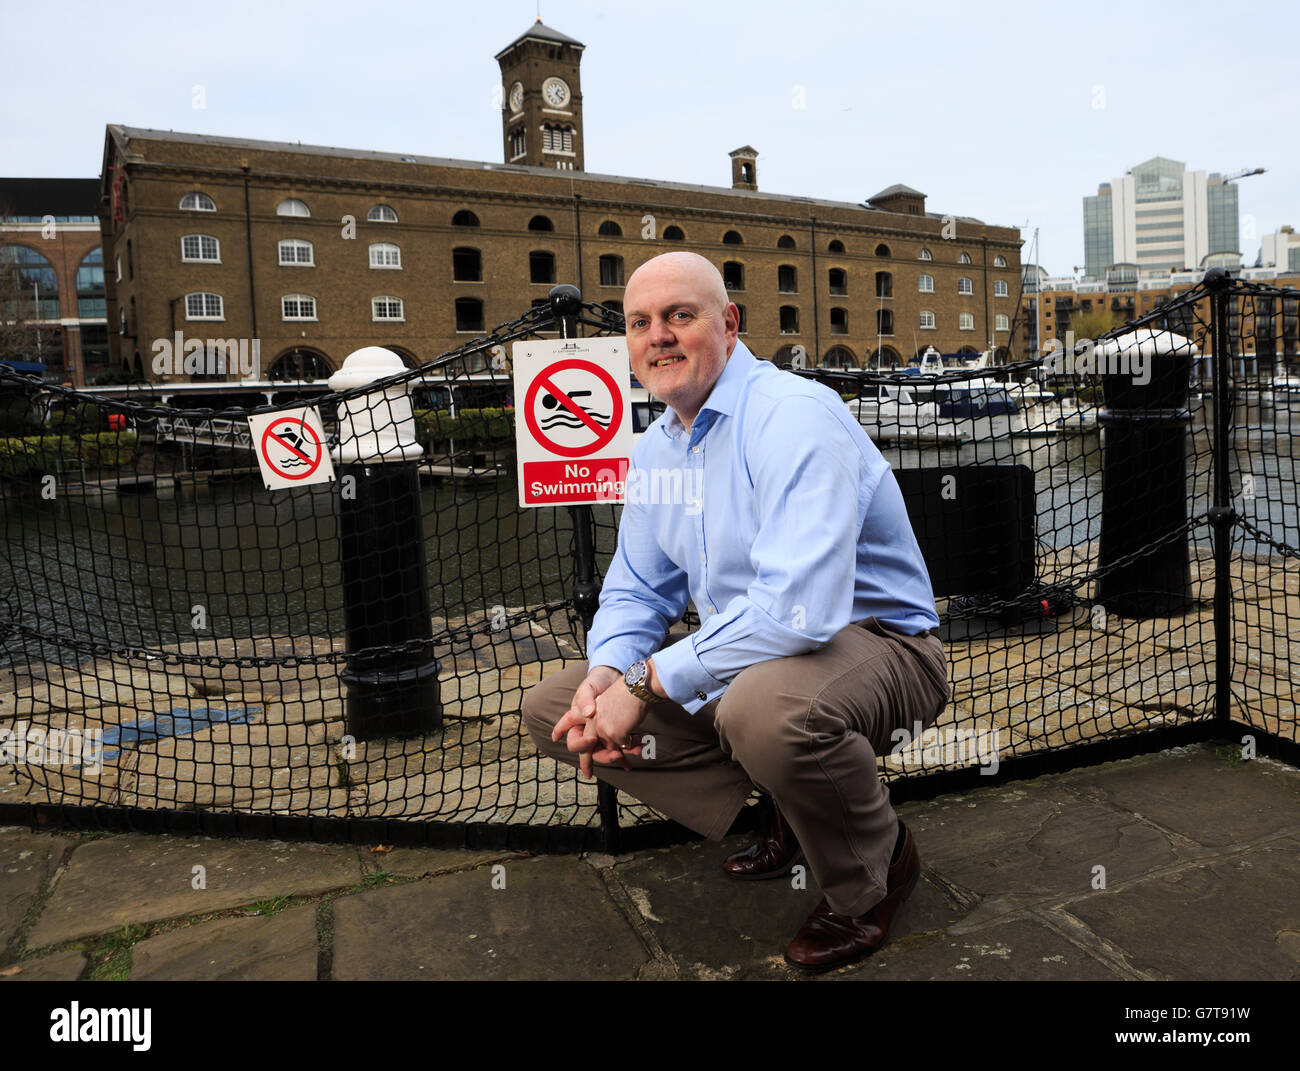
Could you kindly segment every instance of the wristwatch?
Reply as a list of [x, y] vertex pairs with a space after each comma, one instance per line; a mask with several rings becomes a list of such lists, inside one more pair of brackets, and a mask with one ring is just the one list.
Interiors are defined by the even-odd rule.
[[629, 692], [634, 696], [646, 703], [657, 703], [661, 698], [651, 691], [647, 685], [649, 673], [646, 660], [642, 659], [635, 662], [624, 672], [624, 682]]

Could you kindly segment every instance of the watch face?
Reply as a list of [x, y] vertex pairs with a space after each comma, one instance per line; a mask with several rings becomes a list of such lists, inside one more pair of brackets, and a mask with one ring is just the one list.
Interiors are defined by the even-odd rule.
[[545, 83], [544, 94], [547, 101], [556, 106], [560, 106], [566, 103], [569, 97], [569, 89], [563, 81], [557, 78], [552, 78]]
[[523, 88], [521, 82], [516, 81], [511, 88], [509, 96], [509, 101], [513, 110], [517, 112], [522, 109], [523, 97]]

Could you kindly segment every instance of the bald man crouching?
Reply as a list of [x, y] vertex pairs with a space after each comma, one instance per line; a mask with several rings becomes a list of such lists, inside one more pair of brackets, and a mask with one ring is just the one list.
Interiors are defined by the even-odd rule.
[[[919, 859], [910, 830], [897, 818], [875, 767], [895, 728], [932, 725], [948, 699], [948, 682], [932, 588], [893, 473], [835, 392], [755, 358], [738, 338], [738, 314], [715, 267], [697, 254], [673, 251], [644, 263], [627, 282], [624, 304], [630, 364], [639, 381], [669, 407], [635, 447], [617, 546], [588, 639], [588, 667], [573, 666], [541, 682], [524, 698], [523, 719], [541, 751], [602, 779], [712, 840], [724, 837], [755, 787], [762, 791], [763, 822], [758, 842], [724, 861], [725, 873], [738, 879], [775, 879], [805, 860], [825, 897], [788, 945], [784, 958], [795, 967], [824, 971], [853, 962], [882, 945], [894, 913], [918, 881]], [[692, 601], [702, 619], [699, 630], [664, 647], [666, 635]], [[683, 491], [680, 502], [630, 493], [640, 476]], [[639, 744], [653, 734], [653, 759]]]

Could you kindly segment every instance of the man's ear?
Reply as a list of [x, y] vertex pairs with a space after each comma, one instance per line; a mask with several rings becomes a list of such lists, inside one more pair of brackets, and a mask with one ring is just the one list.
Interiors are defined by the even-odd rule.
[[730, 356], [738, 340], [739, 326], [739, 309], [735, 303], [728, 302], [724, 311], [725, 334], [727, 341], [727, 355]]

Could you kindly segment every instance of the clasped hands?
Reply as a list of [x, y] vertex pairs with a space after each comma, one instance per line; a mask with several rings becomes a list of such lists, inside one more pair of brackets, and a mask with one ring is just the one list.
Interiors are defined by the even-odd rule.
[[554, 742], [566, 737], [567, 750], [579, 754], [579, 767], [584, 777], [593, 778], [593, 763], [610, 764], [618, 763], [630, 770], [627, 755], [641, 755], [641, 746], [634, 730], [645, 718], [650, 706], [627, 691], [621, 671], [609, 666], [596, 666], [576, 689], [571, 706], [555, 725], [552, 735]]

